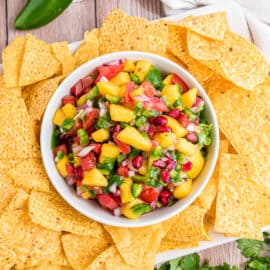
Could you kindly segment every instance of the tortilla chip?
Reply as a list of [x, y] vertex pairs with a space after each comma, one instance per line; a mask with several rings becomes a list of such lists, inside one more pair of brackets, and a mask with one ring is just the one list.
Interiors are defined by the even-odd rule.
[[168, 250], [186, 249], [199, 246], [198, 245], [198, 242], [189, 242], [173, 241], [165, 239], [162, 239], [162, 240], [158, 249], [158, 253], [163, 252], [170, 251]]
[[17, 98], [21, 97], [21, 88], [19, 87], [14, 87], [8, 88], [5, 83], [3, 75], [0, 75], [0, 101], [7, 100], [11, 100], [11, 102], [14, 98], [19, 97]]
[[[115, 246], [112, 246], [108, 248], [98, 256], [95, 259], [92, 263], [85, 268], [85, 270], [103, 270], [112, 269], [112, 266], [114, 266], [119, 270], [135, 270], [139, 268], [127, 265], [120, 255], [118, 251]], [[147, 270], [151, 270], [154, 268], [143, 268], [143, 269]]]
[[60, 68], [60, 64], [53, 54], [51, 46], [45, 42], [36, 38], [28, 33], [26, 40], [24, 53], [21, 67], [20, 72], [19, 82], [19, 86], [24, 86], [29, 85], [48, 78], [59, 72]]
[[37, 120], [33, 120], [35, 121], [32, 121], [32, 125], [36, 139], [38, 143], [39, 145], [40, 143], [40, 136], [41, 126], [41, 122]]
[[51, 97], [55, 91], [58, 87], [59, 84], [64, 77], [63, 76], [59, 76], [54, 78], [44, 80], [35, 84], [28, 86], [24, 89], [24, 92], [26, 92], [25, 102], [31, 119], [32, 121], [36, 120], [40, 121]]
[[42, 264], [42, 265], [35, 267], [27, 268], [27, 270], [72, 270], [72, 268], [67, 266], [63, 266], [48, 264]]
[[214, 225], [215, 224], [216, 212], [216, 201], [217, 197], [216, 196], [212, 204], [210, 209], [208, 210], [206, 214], [207, 218], [207, 221], [210, 223]]
[[253, 181], [250, 180], [244, 163], [238, 155], [228, 154], [223, 154], [221, 161], [220, 167], [218, 192], [216, 208], [215, 231], [230, 234], [231, 236], [255, 239], [262, 239], [261, 227], [269, 223], [270, 219], [270, 194], [267, 195], [263, 187]]
[[75, 60], [72, 55], [68, 46], [68, 43], [65, 41], [61, 42], [57, 42], [52, 44], [52, 49], [57, 60], [61, 63], [62, 69], [62, 74], [66, 75], [73, 71], [75, 67]]
[[210, 209], [213, 202], [217, 194], [218, 186], [219, 168], [221, 155], [228, 152], [229, 142], [226, 140], [221, 140], [220, 142], [219, 155], [215, 169], [212, 176], [209, 181], [208, 183], [202, 192], [199, 196], [197, 200], [198, 201], [200, 206], [205, 209], [208, 210]]
[[32, 191], [30, 195], [29, 202], [29, 206], [30, 216], [32, 221], [45, 227], [57, 231], [64, 231], [71, 232], [76, 234], [89, 236], [98, 237], [103, 234], [101, 225], [94, 221], [80, 214], [74, 209], [67, 204], [58, 194], [51, 192], [50, 194], [36, 191]]
[[76, 51], [74, 54], [75, 64], [76, 69], [79, 66], [96, 57], [99, 56], [99, 41], [98, 37], [99, 31], [98, 29], [94, 29], [90, 32], [85, 32], [84, 37], [84, 41]]
[[11, 159], [36, 157], [40, 157], [40, 153], [38, 145], [36, 141], [34, 133], [26, 107], [23, 99], [19, 98], [13, 100], [12, 103], [8, 101], [0, 101], [0, 124], [1, 128], [0, 137], [0, 159]]
[[42, 163], [42, 160], [38, 159], [27, 159], [15, 166], [15, 167], [8, 171], [8, 175], [13, 179], [15, 185], [22, 188], [30, 190], [34, 190], [48, 192], [50, 191], [49, 186], [49, 180], [48, 178], [45, 170]]
[[0, 217], [4, 210], [8, 205], [15, 194], [17, 190], [17, 189], [14, 185], [12, 179], [5, 174], [0, 173]]
[[100, 254], [106, 249], [112, 245], [112, 241], [109, 235], [104, 232], [99, 238], [95, 238], [91, 236], [82, 236], [74, 234], [66, 234], [62, 236], [62, 241], [64, 250], [68, 261], [73, 268], [77, 270], [83, 270]]
[[15, 266], [16, 260], [16, 253], [14, 251], [10, 249], [5, 245], [1, 243], [0, 246], [0, 269], [3, 270], [9, 270], [14, 264]]
[[[224, 12], [217, 12], [215, 13], [214, 13], [203, 15], [192, 17], [194, 16], [189, 16], [178, 22], [176, 24], [189, 29], [203, 36], [216, 40], [223, 40], [224, 38], [225, 31], [229, 28], [226, 13]], [[174, 22], [171, 23], [175, 24]]]
[[116, 51], [135, 50], [142, 51], [155, 52], [166, 52], [166, 46], [168, 35], [167, 27], [166, 23], [162, 22], [150, 22], [143, 18], [134, 17], [126, 15], [123, 11], [114, 9], [105, 20], [100, 29], [100, 33], [99, 37], [100, 41], [100, 54], [108, 53]]
[[22, 190], [19, 190], [1, 216], [0, 221], [0, 242], [16, 253], [16, 269], [22, 269], [39, 265], [42, 263], [49, 263], [62, 265], [67, 265], [61, 246], [60, 233], [53, 231], [36, 224], [32, 223], [29, 217], [27, 204], [29, 195]]
[[204, 217], [206, 210], [201, 208], [196, 205], [191, 205], [174, 217], [172, 217], [173, 223], [170, 229], [164, 238], [167, 240], [185, 242], [195, 242], [203, 240], [210, 240], [209, 236], [207, 233], [204, 223]]
[[240, 88], [228, 89], [225, 92], [222, 88], [218, 90], [212, 91], [209, 95], [214, 106], [216, 112], [220, 127], [235, 149], [248, 164], [248, 170], [252, 180], [260, 184], [269, 190], [270, 190], [270, 158], [269, 160], [270, 146], [269, 142], [270, 140], [269, 112], [268, 101], [270, 97], [269, 86], [263, 86], [255, 91], [251, 92]]
[[[110, 234], [118, 250], [123, 258], [127, 264], [134, 266], [141, 267], [145, 267], [151, 265], [154, 267], [155, 255], [160, 242], [162, 237], [161, 236], [163, 228], [161, 223], [156, 225], [138, 228], [127, 228], [115, 227], [104, 225], [105, 230]], [[136, 247], [141, 247], [139, 248], [133, 248]]]
[[5, 82], [7, 87], [14, 87], [18, 86], [19, 77], [20, 73], [20, 69], [22, 61], [25, 46], [26, 40], [27, 39], [23, 36], [18, 36], [3, 50], [2, 55], [4, 74]]

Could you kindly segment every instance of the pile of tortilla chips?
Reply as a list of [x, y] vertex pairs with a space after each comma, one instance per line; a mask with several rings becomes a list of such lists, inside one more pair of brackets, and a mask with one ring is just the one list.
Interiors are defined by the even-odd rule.
[[[134, 269], [153, 270], [156, 253], [174, 249], [181, 249], [197, 246], [200, 240], [212, 241], [208, 231], [211, 223], [216, 231], [229, 236], [261, 239], [261, 227], [270, 223], [270, 81], [267, 77], [268, 66], [261, 52], [250, 42], [230, 31], [225, 13], [221, 12], [197, 17], [188, 17], [178, 22], [163, 21], [151, 22], [144, 19], [130, 16], [119, 10], [113, 10], [100, 28], [85, 33], [84, 40], [75, 53], [71, 53], [66, 42], [49, 44], [30, 35], [17, 37], [3, 52], [4, 75], [0, 75], [0, 230], [0, 269], [28, 269], [125, 270]], [[215, 108], [221, 132], [219, 158], [214, 172], [208, 184], [196, 201], [176, 216], [160, 224], [136, 229], [120, 228], [102, 225], [81, 215], [63, 201], [50, 184], [42, 164], [38, 142], [40, 125], [44, 111], [51, 96], [65, 77], [78, 66], [102, 54], [122, 50], [136, 50], [156, 53], [164, 56], [185, 67], [204, 87], [208, 93]]]

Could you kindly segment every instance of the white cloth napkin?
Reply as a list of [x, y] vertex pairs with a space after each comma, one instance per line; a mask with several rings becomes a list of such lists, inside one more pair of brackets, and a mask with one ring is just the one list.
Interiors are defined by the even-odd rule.
[[[251, 36], [254, 43], [262, 52], [265, 56], [270, 65], [270, 0], [234, 0], [232, 4], [232, 8], [242, 8], [244, 12], [246, 21], [248, 25]], [[171, 15], [185, 12], [192, 9], [196, 9], [200, 7], [209, 5], [214, 4], [222, 4], [222, 2], [226, 2], [226, 6], [232, 0], [161, 0], [164, 4], [164, 10], [166, 15]], [[239, 5], [235, 5], [235, 1], [237, 1]]]

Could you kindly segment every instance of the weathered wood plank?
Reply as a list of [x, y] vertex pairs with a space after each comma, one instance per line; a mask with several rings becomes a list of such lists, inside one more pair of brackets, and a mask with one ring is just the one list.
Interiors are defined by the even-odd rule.
[[1, 53], [5, 46], [6, 46], [7, 38], [6, 20], [6, 4], [5, 0], [0, 0], [0, 64], [2, 60], [2, 53]]
[[109, 1], [103, 0], [97, 0], [96, 2], [97, 18], [97, 24], [98, 28], [101, 25], [105, 18], [113, 8], [117, 8], [121, 9], [126, 12], [130, 15], [135, 15], [140, 17], [144, 17], [150, 20], [154, 20], [159, 18], [163, 16], [163, 10], [161, 2], [156, 0], [140, 0], [136, 1], [132, 0], [113, 0]]
[[30, 33], [40, 38], [49, 42], [60, 41], [65, 40], [69, 42], [81, 40], [85, 31], [91, 29], [95, 27], [95, 0], [78, 0], [74, 1], [64, 13], [55, 20], [49, 24], [41, 28], [35, 30], [27, 31], [18, 31], [13, 28], [13, 23], [16, 16], [23, 6], [26, 1], [9, 0], [7, 1], [8, 21], [8, 27], [9, 31], [8, 40], [9, 41], [13, 40], [15, 36], [22, 34]]

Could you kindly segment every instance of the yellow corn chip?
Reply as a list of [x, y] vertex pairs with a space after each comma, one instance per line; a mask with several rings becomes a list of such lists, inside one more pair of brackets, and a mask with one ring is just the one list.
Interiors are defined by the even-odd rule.
[[0, 158], [9, 159], [27, 158], [34, 157], [40, 157], [40, 153], [38, 145], [36, 141], [34, 133], [26, 107], [23, 99], [19, 98], [13, 100], [12, 103], [9, 101], [0, 101], [0, 124], [1, 128], [0, 137]]
[[26, 38], [22, 36], [18, 36], [3, 50], [2, 55], [4, 74], [5, 82], [7, 87], [14, 87], [18, 86], [19, 77], [20, 73], [20, 69], [22, 61], [25, 46]]
[[265, 193], [264, 188], [249, 179], [247, 171], [244, 164], [238, 155], [228, 154], [223, 154], [220, 165], [219, 182], [216, 208], [215, 231], [230, 234], [231, 236], [255, 239], [262, 239], [261, 227], [270, 222], [270, 196]]
[[47, 79], [32, 85], [26, 87], [23, 92], [26, 92], [25, 101], [30, 117], [32, 121], [36, 120], [40, 121], [49, 101], [51, 97], [55, 91], [58, 87], [59, 84], [64, 77], [65, 76], [58, 76], [58, 77]]
[[[112, 246], [108, 248], [98, 256], [95, 259], [92, 263], [85, 268], [85, 270], [101, 270], [114, 269], [114, 268], [118, 270], [134, 270], [139, 269], [138, 267], [134, 267], [126, 264], [124, 260], [123, 260], [115, 246]], [[145, 270], [151, 270], [154, 268], [147, 268], [146, 266]]]
[[50, 194], [41, 192], [32, 191], [30, 195], [29, 202], [29, 206], [30, 216], [33, 222], [37, 223], [47, 228], [57, 231], [65, 231], [70, 232], [81, 235], [87, 235], [95, 237], [99, 237], [103, 233], [101, 225], [94, 221], [80, 214], [74, 209], [67, 204], [58, 194], [51, 192]]
[[122, 11], [115, 9], [109, 15], [105, 20], [100, 29], [100, 33], [99, 37], [100, 41], [100, 54], [103, 54], [116, 51], [133, 50], [156, 52], [166, 52], [166, 45], [168, 36], [167, 25], [163, 22], [150, 22], [143, 18], [128, 16]]
[[50, 77], [60, 71], [60, 64], [55, 58], [53, 54], [51, 46], [45, 42], [36, 38], [28, 33], [25, 45], [25, 49], [23, 57], [21, 69], [20, 68], [19, 86], [26, 86]]
[[14, 264], [15, 266], [16, 260], [16, 253], [14, 251], [10, 249], [2, 243], [0, 245], [0, 269], [3, 270], [9, 270]]
[[42, 160], [38, 159], [26, 159], [20, 163], [10, 170], [9, 169], [8, 174], [13, 180], [15, 185], [22, 188], [31, 190], [31, 189], [39, 191], [49, 192], [50, 191], [49, 186], [49, 180], [48, 178], [45, 170], [42, 163]]
[[167, 240], [185, 242], [195, 242], [203, 240], [210, 240], [205, 227], [204, 222], [204, 217], [206, 210], [201, 208], [196, 205], [191, 205], [183, 211], [174, 217], [172, 219], [173, 223], [170, 229], [164, 238]]
[[37, 120], [33, 120], [35, 121], [32, 121], [32, 125], [36, 139], [39, 145], [40, 138], [41, 124], [41, 122]]
[[17, 189], [14, 185], [12, 179], [5, 174], [4, 173], [0, 173], [0, 217], [4, 210], [8, 205], [11, 200], [15, 194], [17, 190]]
[[158, 252], [165, 252], [171, 250], [182, 249], [186, 249], [199, 246], [198, 245], [198, 242], [189, 242], [173, 241], [165, 239], [162, 239], [162, 240], [158, 249]]
[[16, 269], [22, 269], [39, 265], [42, 263], [49, 263], [63, 265], [61, 264], [67, 265], [61, 246], [60, 233], [53, 231], [36, 224], [32, 223], [29, 217], [27, 204], [29, 195], [22, 190], [19, 190], [3, 213], [0, 218], [0, 242], [16, 253]]
[[6, 87], [6, 85], [4, 81], [4, 76], [2, 75], [0, 75], [0, 101], [7, 100], [12, 100], [17, 97], [21, 97], [21, 88], [19, 87], [14, 87], [10, 88]]
[[217, 13], [213, 13], [199, 16], [192, 17], [194, 16], [189, 16], [180, 21], [176, 23], [173, 22], [171, 23], [176, 24], [189, 29], [203, 36], [216, 40], [223, 40], [225, 32], [228, 28], [228, 24], [227, 17], [225, 12], [215, 12]]
[[67, 266], [63, 266], [48, 264], [42, 264], [42, 265], [35, 267], [27, 268], [27, 270], [72, 270], [72, 268]]
[[64, 250], [68, 261], [73, 268], [77, 270], [83, 270], [100, 254], [106, 249], [112, 245], [112, 241], [109, 235], [104, 232], [99, 238], [95, 238], [91, 236], [82, 236], [74, 234], [66, 234], [62, 236], [62, 241]]
[[[127, 264], [134, 266], [141, 267], [145, 267], [148, 265], [154, 266], [155, 256], [158, 247], [161, 240], [161, 236], [163, 228], [162, 224], [156, 224], [156, 225], [138, 228], [127, 228], [115, 227], [104, 225], [105, 230], [110, 234], [118, 250], [123, 258]], [[134, 246], [141, 247], [134, 249]]]
[[84, 36], [84, 40], [83, 42], [74, 54], [75, 64], [76, 69], [77, 67], [94, 58], [98, 56], [99, 56], [99, 41], [98, 37], [99, 31], [98, 29], [94, 29], [90, 32], [86, 32]]
[[75, 61], [69, 49], [68, 45], [69, 44], [65, 41], [61, 42], [57, 42], [52, 44], [52, 48], [55, 56], [57, 60], [61, 63], [62, 69], [62, 74], [66, 75], [73, 71], [75, 67]]
[[228, 152], [229, 142], [226, 140], [221, 140], [220, 142], [219, 155], [217, 163], [214, 171], [213, 174], [208, 183], [202, 192], [199, 196], [197, 200], [200, 206], [205, 209], [208, 210], [210, 209], [213, 202], [217, 194], [218, 186], [219, 168], [221, 155]]

